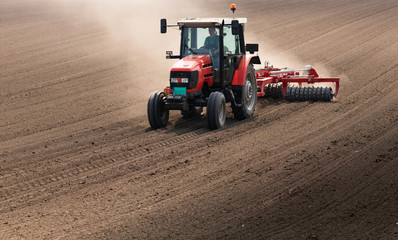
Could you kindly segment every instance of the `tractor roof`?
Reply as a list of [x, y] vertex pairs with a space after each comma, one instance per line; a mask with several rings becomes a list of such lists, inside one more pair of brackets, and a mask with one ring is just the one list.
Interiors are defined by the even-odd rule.
[[248, 23], [246, 18], [186, 18], [178, 21], [177, 23], [179, 26], [194, 27], [212, 27], [219, 26], [221, 25], [223, 20], [225, 25], [231, 24], [232, 19], [233, 20], [238, 20], [240, 24]]

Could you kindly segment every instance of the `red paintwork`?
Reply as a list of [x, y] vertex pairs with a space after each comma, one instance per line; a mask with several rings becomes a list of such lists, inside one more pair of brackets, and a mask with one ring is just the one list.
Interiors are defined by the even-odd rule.
[[[274, 84], [281, 83], [283, 95], [285, 96], [287, 91], [288, 83], [298, 83], [300, 87], [304, 83], [311, 84], [323, 82], [330, 82], [335, 83], [335, 97], [337, 97], [339, 90], [339, 84], [340, 78], [321, 78], [314, 68], [300, 70], [275, 68], [271, 66], [264, 69], [256, 70], [257, 87], [260, 88], [260, 92], [257, 92], [257, 96], [260, 97], [264, 96], [264, 89], [267, 84]], [[187, 92], [194, 92], [202, 90], [203, 84], [207, 83], [210, 88], [213, 84], [213, 69], [211, 65], [211, 59], [209, 55], [191, 55], [183, 58], [173, 65], [170, 71], [185, 71], [187, 72], [198, 71], [198, 83], [195, 89], [187, 89]], [[246, 71], [251, 59], [256, 55], [243, 55], [238, 57], [241, 58], [239, 66], [235, 71], [234, 77], [232, 83], [233, 86], [243, 86], [245, 82]], [[303, 74], [299, 75], [301, 71]]]
[[[211, 65], [211, 59], [209, 55], [190, 55], [185, 57], [177, 62], [172, 66], [171, 71], [178, 71], [187, 72], [198, 71], [198, 83], [195, 89], [187, 89], [187, 92], [194, 92], [202, 90], [202, 87], [205, 82], [207, 82], [209, 87], [213, 85], [213, 69]], [[209, 75], [206, 77], [204, 76]]]
[[[268, 69], [263, 69], [256, 71], [257, 87], [260, 88], [260, 92], [257, 92], [257, 96], [260, 97], [264, 96], [264, 89], [267, 84], [273, 84], [282, 83], [282, 88], [283, 96], [285, 96], [287, 91], [288, 83], [299, 83], [300, 87], [302, 83], [313, 84], [323, 82], [330, 82], [335, 83], [335, 97], [337, 97], [339, 90], [339, 84], [340, 78], [321, 78], [318, 74], [314, 68], [307, 69], [301, 70], [296, 70], [290, 69], [284, 70], [273, 68], [266, 68]], [[300, 72], [304, 72], [306, 75], [300, 76]], [[284, 73], [277, 73], [282, 71]]]
[[243, 86], [245, 82], [246, 72], [248, 66], [250, 62], [253, 57], [256, 57], [256, 55], [244, 55], [238, 57], [241, 58], [241, 61], [238, 68], [235, 71], [234, 77], [232, 83], [232, 85], [239, 86]]

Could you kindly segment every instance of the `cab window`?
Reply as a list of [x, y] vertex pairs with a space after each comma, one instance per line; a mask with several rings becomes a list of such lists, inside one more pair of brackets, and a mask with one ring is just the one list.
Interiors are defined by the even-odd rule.
[[232, 35], [232, 28], [229, 24], [229, 26], [224, 26], [224, 30], [223, 28], [224, 34], [224, 55], [241, 55], [242, 53], [240, 46], [239, 35]]

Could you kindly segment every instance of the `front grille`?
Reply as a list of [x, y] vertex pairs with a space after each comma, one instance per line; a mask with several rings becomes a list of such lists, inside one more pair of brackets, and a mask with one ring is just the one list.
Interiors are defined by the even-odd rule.
[[189, 79], [189, 83], [171, 83], [170, 81], [170, 86], [171, 88], [176, 87], [185, 87], [188, 89], [195, 89], [197, 85], [199, 76], [198, 71], [171, 71], [170, 74], [170, 78], [187, 78]]

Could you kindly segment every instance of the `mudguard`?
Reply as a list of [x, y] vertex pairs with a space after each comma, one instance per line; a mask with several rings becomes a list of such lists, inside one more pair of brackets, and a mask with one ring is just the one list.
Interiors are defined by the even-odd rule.
[[255, 64], [261, 64], [261, 62], [259, 58], [259, 56], [255, 55], [243, 55], [245, 56], [241, 56], [241, 60], [238, 67], [235, 71], [234, 77], [232, 82], [232, 86], [243, 86], [245, 82], [245, 80], [247, 68], [250, 63]]

